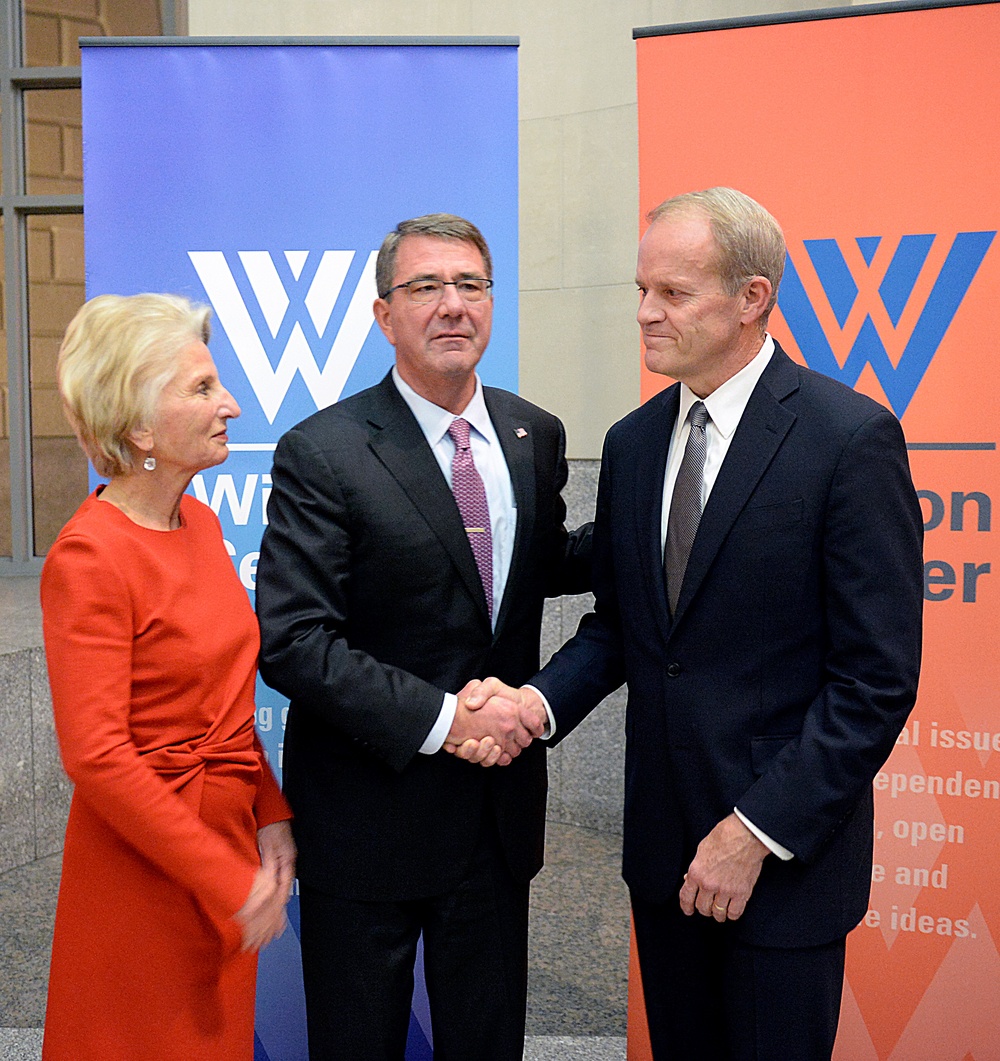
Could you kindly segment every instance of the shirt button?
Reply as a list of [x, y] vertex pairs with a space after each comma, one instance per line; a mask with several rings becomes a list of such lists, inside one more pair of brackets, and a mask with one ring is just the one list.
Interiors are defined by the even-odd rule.
[[672, 678], [678, 677], [682, 671], [681, 665], [675, 662], [674, 662], [667, 665], [666, 670], [667, 675]]

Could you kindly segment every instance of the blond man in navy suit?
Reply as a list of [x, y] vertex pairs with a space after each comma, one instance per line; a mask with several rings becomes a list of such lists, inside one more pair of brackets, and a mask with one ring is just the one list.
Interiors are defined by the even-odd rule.
[[[630, 890], [654, 1058], [708, 1061], [829, 1061], [839, 1019], [846, 935], [866, 913], [872, 867], [873, 777], [887, 758], [915, 700], [920, 658], [922, 594], [922, 522], [899, 422], [882, 405], [790, 360], [766, 331], [785, 260], [784, 238], [775, 219], [755, 201], [733, 189], [715, 188], [669, 199], [652, 212], [638, 252], [639, 322], [648, 368], [678, 381], [611, 428], [605, 443], [594, 533], [595, 611], [527, 688], [517, 691], [489, 681], [469, 699], [475, 705], [498, 691], [510, 704], [535, 709], [547, 698], [560, 740], [613, 688], [628, 683], [623, 874]], [[673, 565], [666, 548], [672, 528], [688, 521], [688, 505], [676, 520], [672, 504], [704, 411], [704, 444], [696, 474], [701, 512], [684, 566]]]

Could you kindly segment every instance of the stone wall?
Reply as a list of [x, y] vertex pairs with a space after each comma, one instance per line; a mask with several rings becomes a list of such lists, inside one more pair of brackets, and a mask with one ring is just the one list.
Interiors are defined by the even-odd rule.
[[5, 619], [0, 636], [0, 873], [56, 852], [62, 848], [71, 787], [61, 765], [56, 743], [40, 627], [37, 578], [0, 579], [0, 611]]
[[[557, 822], [583, 826], [604, 832], [621, 833], [624, 783], [624, 726], [625, 692], [620, 689], [598, 707], [567, 739], [556, 746], [549, 754], [549, 782], [548, 819]], [[575, 632], [580, 619], [592, 607], [593, 597], [588, 594], [577, 597], [566, 597], [547, 602], [542, 633], [542, 656], [543, 662]], [[564, 494], [567, 502], [567, 525], [571, 528], [593, 519], [600, 465], [596, 460], [570, 461], [570, 478]]]

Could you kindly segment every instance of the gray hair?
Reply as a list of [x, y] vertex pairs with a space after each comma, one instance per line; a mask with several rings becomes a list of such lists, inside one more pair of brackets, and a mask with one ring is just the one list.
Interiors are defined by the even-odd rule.
[[456, 215], [441, 213], [434, 213], [400, 222], [385, 238], [378, 253], [376, 264], [376, 284], [379, 297], [384, 299], [393, 285], [398, 247], [405, 236], [420, 235], [469, 243], [475, 246], [482, 256], [487, 280], [492, 278], [492, 261], [488, 246], [479, 229], [469, 221]]
[[754, 276], [762, 276], [770, 281], [772, 288], [771, 298], [760, 320], [761, 328], [765, 326], [769, 315], [775, 304], [785, 264], [786, 246], [781, 228], [773, 216], [757, 202], [740, 191], [725, 187], [714, 187], [706, 190], [686, 193], [668, 199], [649, 212], [647, 219], [651, 224], [665, 217], [688, 213], [699, 213], [708, 218], [718, 250], [716, 266], [723, 286], [729, 296], [735, 296]]
[[67, 417], [81, 445], [100, 476], [113, 477], [128, 474], [134, 467], [134, 453], [128, 439], [131, 432], [151, 426], [161, 393], [176, 371], [178, 354], [191, 343], [208, 342], [210, 309], [174, 295], [142, 294], [130, 296], [102, 295], [88, 300], [71, 320], [60, 348], [57, 365], [58, 385]]

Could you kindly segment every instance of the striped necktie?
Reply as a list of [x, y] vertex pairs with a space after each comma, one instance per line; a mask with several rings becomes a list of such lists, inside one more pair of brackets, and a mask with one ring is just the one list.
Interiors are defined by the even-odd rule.
[[702, 488], [707, 447], [706, 424], [709, 418], [704, 402], [698, 401], [692, 406], [689, 414], [690, 426], [689, 435], [674, 487], [670, 505], [663, 562], [671, 616], [675, 612], [690, 552], [700, 521], [702, 510]]

